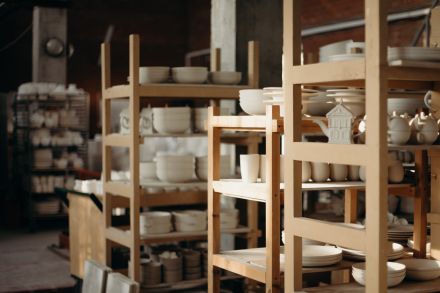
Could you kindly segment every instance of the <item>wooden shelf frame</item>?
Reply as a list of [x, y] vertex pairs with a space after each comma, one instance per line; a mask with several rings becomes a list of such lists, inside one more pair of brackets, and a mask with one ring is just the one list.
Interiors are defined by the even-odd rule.
[[[351, 244], [361, 249], [363, 245], [367, 254], [366, 292], [387, 292], [386, 267], [386, 257], [381, 248], [387, 243], [387, 196], [388, 192], [387, 171], [387, 152], [397, 147], [388, 147], [386, 135], [387, 107], [387, 87], [409, 89], [433, 89], [438, 96], [440, 76], [440, 70], [399, 66], [389, 66], [387, 59], [387, 26], [386, 15], [388, 0], [365, 0], [365, 58], [355, 60], [302, 65], [300, 60], [301, 46], [300, 0], [284, 0], [284, 53], [285, 61], [283, 86], [285, 93], [285, 179], [285, 253], [286, 257], [285, 274], [289, 276], [285, 281], [285, 292], [302, 291], [302, 274], [301, 259], [302, 249], [301, 236], [332, 243]], [[367, 224], [365, 230], [347, 233], [346, 229], [302, 217], [301, 161], [320, 161], [334, 163], [366, 166], [366, 212]], [[366, 87], [366, 112], [369, 120], [367, 145], [340, 145], [317, 143], [306, 143], [301, 141], [301, 88], [302, 84]], [[427, 189], [427, 152], [439, 147], [415, 147], [407, 146], [416, 153], [416, 173], [418, 182], [415, 188], [414, 204], [414, 236], [416, 243], [416, 256], [425, 257], [426, 229], [426, 204], [429, 193]], [[351, 223], [355, 221], [357, 199], [357, 189], [347, 189], [345, 195], [345, 223]], [[439, 231], [431, 227], [431, 237], [437, 245], [433, 255], [440, 256], [440, 235], [435, 234]], [[440, 201], [433, 205], [433, 215], [429, 218], [433, 222], [440, 220]], [[431, 186], [432, 195], [438, 195], [440, 182], [435, 181]], [[436, 161], [431, 158], [431, 166], [440, 172], [440, 160]], [[406, 149], [405, 145], [397, 149]]]
[[[281, 287], [280, 256], [280, 208], [281, 204], [280, 183], [280, 144], [283, 127], [279, 106], [273, 106], [267, 105], [265, 116], [219, 116], [219, 109], [215, 107], [209, 107], [208, 124], [208, 249], [208, 292], [220, 292], [220, 268], [225, 269], [252, 279], [265, 283], [266, 292], [279, 292]], [[220, 193], [216, 191], [215, 183], [220, 181], [220, 140], [221, 132], [232, 128], [238, 130], [266, 132], [266, 182], [262, 183], [264, 192], [258, 196], [264, 198], [266, 222], [266, 254], [265, 261], [266, 267], [263, 274], [257, 270], [248, 270], [247, 266], [223, 260], [220, 249]], [[246, 192], [252, 193], [255, 191], [247, 189]]]
[[[171, 241], [168, 237], [141, 239], [139, 227], [140, 207], [169, 206], [187, 204], [206, 204], [207, 192], [181, 192], [180, 195], [189, 195], [186, 199], [175, 199], [178, 192], [169, 193], [149, 194], [141, 189], [139, 177], [139, 145], [147, 137], [140, 137], [138, 121], [139, 121], [140, 103], [142, 97], [149, 98], [159, 97], [163, 98], [206, 99], [214, 101], [221, 99], [239, 99], [239, 90], [249, 88], [258, 88], [259, 79], [259, 42], [249, 41], [248, 46], [248, 68], [246, 85], [232, 86], [205, 84], [173, 84], [169, 83], [141, 85], [137, 82], [139, 78], [140, 54], [140, 41], [138, 35], [129, 35], [129, 83], [122, 85], [111, 85], [111, 78], [110, 45], [106, 43], [101, 44], [101, 49], [103, 110], [102, 121], [103, 151], [103, 177], [104, 187], [103, 204], [105, 235], [106, 239], [104, 251], [107, 266], [111, 266], [111, 249], [117, 244], [121, 244], [130, 248], [130, 277], [136, 281], [140, 282], [140, 244], [145, 243]], [[132, 132], [128, 135], [122, 135], [111, 132], [111, 100], [125, 97], [129, 101], [130, 128]], [[111, 177], [112, 164], [111, 159], [111, 147], [124, 147], [129, 149], [130, 180], [126, 183], [112, 182]], [[113, 227], [111, 221], [112, 209], [119, 205], [130, 208], [130, 225], [126, 231]], [[258, 212], [256, 203], [248, 204], [248, 209], [254, 219], [248, 216], [248, 228], [246, 233], [249, 247], [253, 247], [257, 244], [258, 232], [257, 222]], [[246, 145], [251, 153], [256, 151], [261, 138], [246, 139], [231, 137], [226, 139], [230, 143], [236, 143]], [[220, 70], [220, 48], [212, 51], [212, 59], [211, 70]], [[206, 238], [206, 235], [179, 235], [173, 233], [174, 239], [188, 240]], [[176, 200], [167, 205], [165, 201], [174, 199]]]

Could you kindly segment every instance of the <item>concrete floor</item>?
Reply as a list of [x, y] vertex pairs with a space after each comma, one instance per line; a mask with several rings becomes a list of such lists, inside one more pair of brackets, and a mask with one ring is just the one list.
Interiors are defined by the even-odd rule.
[[33, 292], [37, 291], [50, 292], [71, 292], [76, 281], [70, 276], [69, 265], [69, 261], [53, 252], [47, 248], [53, 244], [58, 244], [58, 237], [59, 231], [44, 231], [35, 233], [21, 232], [0, 232], [0, 293], [9, 292]]

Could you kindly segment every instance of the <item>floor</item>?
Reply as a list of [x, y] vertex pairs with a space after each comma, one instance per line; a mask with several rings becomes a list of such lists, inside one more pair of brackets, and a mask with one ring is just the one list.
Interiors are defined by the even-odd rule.
[[9, 292], [72, 292], [71, 288], [75, 285], [75, 280], [70, 276], [69, 267], [69, 261], [47, 248], [53, 244], [58, 244], [58, 237], [59, 231], [44, 231], [35, 233], [21, 232], [0, 232], [0, 293]]

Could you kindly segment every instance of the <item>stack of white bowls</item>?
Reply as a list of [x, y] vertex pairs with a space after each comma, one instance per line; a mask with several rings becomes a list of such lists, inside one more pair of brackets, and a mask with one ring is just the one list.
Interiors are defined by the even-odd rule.
[[321, 92], [316, 90], [308, 89], [302, 89], [302, 113], [307, 114], [311, 116], [324, 116], [336, 105], [334, 98], [326, 96], [325, 92]]
[[165, 107], [161, 108], [153, 108], [153, 123], [154, 129], [158, 132], [162, 134], [179, 134], [184, 133], [190, 129], [191, 123], [191, 109], [188, 107]]
[[265, 115], [266, 111], [266, 105], [264, 102], [265, 99], [267, 99], [263, 94], [263, 89], [246, 89], [239, 91], [239, 101], [240, 105], [244, 112], [251, 115]]
[[[366, 253], [362, 251], [354, 250], [340, 247], [343, 253], [343, 257], [349, 259], [357, 261], [365, 261], [366, 257]], [[401, 258], [404, 254], [404, 247], [400, 244], [396, 243], [392, 243], [388, 253], [387, 257], [389, 261], [394, 260]]]
[[140, 233], [142, 236], [152, 234], [162, 234], [169, 233], [172, 229], [172, 215], [168, 212], [154, 211], [152, 212], [144, 212], [140, 214]]
[[331, 89], [327, 90], [327, 97], [331, 97], [336, 99], [336, 102], [341, 102], [352, 112], [354, 116], [361, 116], [365, 114], [365, 89], [348, 88], [346, 89]]
[[[208, 178], [208, 158], [207, 156], [203, 156], [201, 157], [197, 157], [196, 160], [196, 171], [197, 177], [201, 180], [206, 181]], [[230, 172], [231, 158], [229, 155], [222, 155], [220, 158], [220, 177], [222, 178], [226, 178], [230, 176]]]
[[411, 280], [424, 281], [432, 280], [440, 277], [440, 261], [436, 260], [424, 259], [417, 259], [410, 258], [406, 259], [402, 259], [397, 262], [406, 265], [406, 277]]
[[52, 167], [53, 161], [52, 150], [50, 149], [36, 149], [38, 150], [34, 150], [34, 155], [33, 166], [36, 168], [48, 168]]
[[173, 68], [172, 69], [172, 76], [173, 80], [177, 83], [198, 84], [200, 84], [205, 83], [208, 77], [208, 69], [205, 67], [175, 67]]
[[179, 183], [191, 181], [194, 177], [194, 155], [163, 154], [159, 154], [156, 157], [156, 172], [157, 178], [162, 181], [172, 183]]
[[329, 56], [342, 54], [346, 53], [346, 48], [347, 44], [353, 43], [353, 40], [344, 40], [346, 41], [342, 41], [328, 44], [323, 46], [319, 48], [319, 60], [320, 62], [324, 62], [329, 61]]
[[206, 211], [194, 210], [188, 210], [184, 211], [178, 212], [173, 212], [175, 220], [175, 227], [177, 232], [189, 232], [206, 231], [207, 227], [207, 215]]
[[140, 162], [139, 172], [140, 174], [140, 179], [154, 180], [157, 179], [156, 174], [156, 162]]
[[306, 267], [316, 267], [327, 266], [335, 264], [342, 260], [342, 253], [341, 249], [332, 246], [310, 245], [303, 245], [302, 258], [302, 265]]
[[233, 229], [237, 227], [239, 223], [239, 210], [237, 209], [222, 209], [220, 215], [220, 225], [222, 229]]
[[193, 108], [194, 116], [193, 114], [194, 120], [194, 130], [198, 132], [206, 132], [205, 126], [205, 122], [208, 118], [208, 108], [195, 108], [194, 110]]
[[161, 83], [167, 81], [169, 77], [170, 68], [168, 67], [153, 66], [149, 66], [147, 67], [139, 67], [139, 83], [142, 84], [157, 83]]
[[215, 72], [211, 72], [210, 74], [210, 78], [211, 82], [215, 84], [228, 85], [235, 85], [239, 83], [241, 79], [241, 72], [227, 71], [219, 71]]
[[[387, 281], [388, 287], [393, 287], [398, 285], [404, 280], [406, 273], [406, 266], [403, 264], [395, 262], [387, 262]], [[353, 264], [352, 269], [352, 275], [355, 280], [360, 284], [365, 286], [366, 276], [366, 262], [358, 263]]]
[[284, 100], [284, 95], [283, 88], [281, 87], [267, 87], [263, 88], [263, 95], [270, 98], [264, 101], [265, 104], [274, 105], [279, 105], [280, 109], [280, 117], [284, 117], [285, 113]]

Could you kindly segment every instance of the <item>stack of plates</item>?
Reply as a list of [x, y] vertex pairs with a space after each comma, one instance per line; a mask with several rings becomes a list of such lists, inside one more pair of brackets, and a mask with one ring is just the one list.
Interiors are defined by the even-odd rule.
[[326, 93], [320, 91], [309, 89], [302, 89], [302, 113], [307, 114], [313, 116], [325, 116], [335, 105], [335, 99], [332, 97], [328, 97]]
[[424, 281], [432, 280], [440, 277], [440, 261], [435, 260], [423, 259], [415, 259], [409, 258], [411, 259], [404, 259], [397, 261], [406, 266], [406, 275], [408, 279]]
[[234, 208], [235, 209], [221, 209], [220, 218], [220, 225], [222, 229], [233, 229], [237, 227], [239, 223], [239, 210]]
[[[429, 254], [431, 250], [431, 245], [430, 238], [428, 235], [427, 239], [426, 248], [426, 252]], [[412, 249], [414, 249], [414, 240], [412, 239], [408, 239], [407, 244], [408, 247]]]
[[342, 250], [338, 248], [330, 246], [310, 245], [304, 245], [303, 248], [302, 263], [304, 267], [316, 267], [327, 266], [335, 264], [342, 260]]
[[207, 227], [207, 216], [206, 211], [194, 210], [187, 210], [180, 212], [173, 212], [175, 219], [175, 227], [177, 232], [187, 232], [206, 231]]
[[49, 168], [51, 167], [53, 163], [52, 150], [50, 149], [36, 149], [38, 150], [34, 150], [34, 157], [33, 166], [36, 168]]
[[[406, 268], [404, 264], [393, 262], [387, 262], [387, 270], [388, 268], [387, 281], [388, 287], [392, 287], [396, 286], [402, 282], [405, 277], [406, 273]], [[360, 284], [365, 286], [366, 268], [366, 263], [364, 262], [362, 263], [357, 263], [352, 266], [352, 275], [355, 280]]]
[[335, 98], [336, 102], [341, 102], [356, 116], [360, 116], [365, 114], [365, 89], [348, 88], [346, 89], [331, 89], [327, 90], [327, 97]]
[[415, 47], [390, 47], [388, 50], [388, 61], [396, 60], [400, 60], [400, 59], [404, 60], [421, 61], [427, 61], [440, 62], [440, 48]]
[[[341, 251], [342, 249], [343, 257], [345, 258], [357, 261], [365, 261], [366, 255], [366, 253], [362, 251], [354, 250], [340, 247]], [[390, 248], [388, 255], [388, 260], [394, 260], [398, 259], [402, 257], [404, 253], [404, 249], [403, 245], [396, 243], [392, 243], [392, 245]]]
[[193, 109], [194, 125], [194, 129], [199, 132], [206, 132], [205, 126], [205, 122], [208, 118], [208, 108], [204, 107], [206, 108], [197, 108]]
[[43, 215], [49, 215], [58, 214], [60, 210], [60, 201], [57, 199], [50, 199], [52, 200], [39, 201], [34, 203], [34, 211], [36, 214]]
[[172, 229], [172, 223], [171, 221], [172, 217], [171, 213], [167, 212], [155, 211], [150, 212], [144, 212], [140, 214], [140, 223], [139, 227], [141, 235], [156, 234], [162, 234], [169, 233]]
[[388, 240], [392, 242], [396, 242], [405, 244], [409, 240], [407, 239], [412, 238], [413, 234], [413, 226], [411, 225], [392, 225], [388, 227]]

